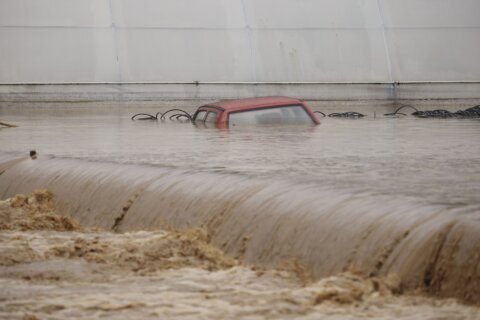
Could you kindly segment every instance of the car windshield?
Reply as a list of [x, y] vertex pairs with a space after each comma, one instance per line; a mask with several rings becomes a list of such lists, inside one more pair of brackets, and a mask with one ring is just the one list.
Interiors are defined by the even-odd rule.
[[301, 105], [291, 105], [289, 106], [282, 106], [248, 110], [244, 111], [232, 112], [229, 115], [229, 126], [246, 125], [279, 125], [277, 124], [286, 125], [312, 125], [316, 123], [313, 120]]

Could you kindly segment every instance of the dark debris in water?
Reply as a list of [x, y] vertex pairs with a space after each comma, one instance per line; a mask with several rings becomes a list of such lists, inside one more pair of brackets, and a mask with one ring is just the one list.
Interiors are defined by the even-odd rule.
[[400, 113], [400, 110], [407, 108], [410, 108], [416, 111], [410, 114], [419, 118], [461, 118], [459, 119], [468, 118], [480, 118], [480, 105], [475, 106], [464, 110], [460, 110], [453, 112], [447, 110], [441, 109], [429, 110], [423, 111], [419, 110], [412, 106], [408, 105], [401, 105], [395, 112], [391, 113], [385, 114], [385, 116], [394, 116], [401, 115], [405, 116], [405, 113]]
[[159, 120], [163, 121], [167, 118], [167, 114], [171, 114], [168, 117], [171, 120], [184, 120], [193, 121], [192, 117], [189, 113], [184, 110], [174, 108], [176, 109], [171, 109], [164, 112], [165, 113], [158, 112], [154, 115], [145, 113], [140, 113], [136, 114], [131, 117], [131, 120]]
[[[428, 110], [422, 111], [410, 105], [402, 105], [393, 112], [384, 114], [384, 116], [390, 117], [407, 116], [407, 113], [399, 112], [405, 109], [411, 109], [415, 111], [410, 115], [420, 118], [443, 118], [441, 119], [452, 118], [462, 119], [469, 118], [480, 118], [480, 105], [468, 108], [464, 110], [460, 110], [453, 112], [443, 109]], [[168, 118], [170, 120], [185, 121], [189, 121], [193, 122], [193, 116], [184, 110], [180, 109], [170, 109], [163, 113], [158, 111], [155, 115], [144, 113], [137, 113], [130, 118], [133, 120], [153, 120], [157, 121], [159, 120], [164, 121]], [[356, 119], [366, 117], [366, 115], [358, 112], [350, 111], [341, 113], [337, 112], [326, 114], [323, 111], [313, 111], [313, 113], [321, 115], [322, 117], [341, 118], [351, 118]]]

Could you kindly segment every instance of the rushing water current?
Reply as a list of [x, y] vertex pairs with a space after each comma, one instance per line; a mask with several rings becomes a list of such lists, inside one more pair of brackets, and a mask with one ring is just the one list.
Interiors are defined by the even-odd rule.
[[[166, 108], [79, 104], [4, 104], [0, 106], [0, 120], [19, 126], [0, 129], [0, 201], [0, 228], [0, 318], [24, 319], [103, 318], [188, 318], [192, 319], [259, 318], [351, 319], [356, 318], [422, 318], [475, 319], [479, 317], [480, 276], [480, 120], [391, 118], [382, 115], [393, 110], [374, 108], [357, 109], [368, 116], [361, 119], [322, 118], [319, 127], [245, 127], [223, 130], [176, 121], [132, 121], [129, 117], [138, 112], [156, 113]], [[29, 150], [36, 150], [39, 156], [35, 161], [28, 157]]]
[[149, 108], [79, 108], [64, 105], [39, 109], [29, 108], [0, 108], [0, 116], [20, 126], [13, 130], [3, 130], [0, 136], [0, 151], [25, 153], [34, 148], [40, 154], [99, 161], [141, 164], [156, 166], [284, 179], [294, 182], [308, 182], [322, 187], [345, 189], [350, 191], [392, 195], [399, 197], [415, 197], [422, 201], [457, 206], [480, 204], [480, 120], [438, 119], [417, 119], [412, 116], [390, 119], [382, 116], [382, 110], [377, 110], [378, 117], [373, 117], [373, 110], [366, 110], [367, 117], [359, 120], [323, 118], [321, 125], [315, 128], [295, 127], [251, 127], [222, 131], [212, 128], [196, 127], [188, 123], [140, 121], [129, 120], [134, 113], [148, 111], [155, 113], [159, 109]]

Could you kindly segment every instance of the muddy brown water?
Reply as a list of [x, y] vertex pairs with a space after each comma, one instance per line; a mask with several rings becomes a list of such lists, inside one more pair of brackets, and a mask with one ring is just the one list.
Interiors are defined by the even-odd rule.
[[[188, 123], [131, 121], [129, 117], [136, 112], [153, 111], [128, 107], [24, 107], [0, 107], [0, 118], [20, 127], [0, 130], [0, 198], [4, 199], [40, 188], [54, 192], [58, 212], [70, 215], [83, 226], [101, 228], [102, 232], [14, 231], [2, 231], [2, 247], [21, 248], [26, 242], [41, 258], [21, 262], [2, 271], [2, 280], [11, 294], [3, 294], [2, 299], [24, 299], [23, 307], [4, 306], [8, 315], [35, 314], [57, 317], [76, 315], [87, 318], [106, 314], [133, 317], [147, 314], [193, 318], [196, 311], [204, 317], [220, 317], [225, 312], [233, 316], [258, 317], [312, 317], [329, 315], [333, 318], [440, 316], [439, 309], [455, 318], [475, 318], [479, 311], [442, 298], [455, 298], [462, 302], [477, 304], [480, 299], [480, 196], [480, 128], [478, 120], [425, 120], [408, 117], [393, 119], [381, 117], [382, 110], [365, 110], [369, 117], [358, 120], [324, 118], [317, 128], [292, 127], [240, 128], [230, 131], [196, 127]], [[42, 253], [63, 242], [96, 237], [108, 245], [126, 250], [128, 241], [122, 237], [153, 243], [168, 225], [180, 230], [202, 228], [213, 246], [239, 262], [233, 269], [205, 270], [192, 263], [191, 268], [172, 268], [143, 276], [121, 268], [105, 281], [104, 265], [94, 261], [61, 257], [59, 264]], [[341, 287], [348, 278], [343, 273], [352, 268], [362, 270], [361, 282], [373, 277], [399, 277], [404, 295], [363, 299], [344, 305], [336, 303], [317, 305], [318, 287], [332, 281]], [[264, 279], [246, 266], [259, 266], [273, 270], [284, 262], [295, 260], [314, 278], [306, 287], [292, 278], [273, 273]], [[71, 303], [59, 302], [57, 308], [44, 305], [49, 298], [66, 293], [76, 297]], [[149, 279], [155, 284], [141, 299], [124, 293], [129, 290], [137, 294]], [[229, 288], [230, 294], [220, 297], [221, 290], [206, 285], [211, 280]], [[214, 294], [214, 300], [195, 294], [197, 285]], [[247, 300], [246, 290], [260, 296], [265, 305]], [[53, 275], [32, 275], [37, 268], [53, 268]], [[167, 293], [166, 305], [154, 305], [155, 296]], [[40, 156], [35, 161], [24, 156], [33, 148]], [[278, 309], [271, 307], [283, 305], [285, 297], [297, 303]], [[104, 304], [92, 306], [93, 297], [102, 297]], [[28, 301], [45, 301], [28, 309]], [[97, 276], [103, 279], [104, 287], [94, 284]], [[87, 293], [85, 297], [78, 296], [81, 289]], [[104, 294], [104, 290], [113, 292], [109, 298]], [[29, 298], [22, 290], [32, 290]], [[78, 278], [86, 279], [79, 286]]]

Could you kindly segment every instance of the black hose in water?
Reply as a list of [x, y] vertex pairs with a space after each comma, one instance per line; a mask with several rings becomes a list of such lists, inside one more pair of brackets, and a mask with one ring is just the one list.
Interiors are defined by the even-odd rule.
[[[154, 116], [150, 114], [142, 113], [138, 113], [131, 117], [131, 120], [158, 120], [157, 115]], [[144, 117], [139, 117], [142, 116]]]
[[164, 112], [165, 113], [158, 112], [154, 115], [149, 114], [145, 113], [140, 113], [136, 114], [131, 117], [131, 120], [153, 120], [157, 121], [159, 120], [163, 121], [166, 120], [166, 114], [167, 114], [171, 112], [178, 112], [169, 116], [169, 119], [173, 121], [174, 120], [180, 120], [184, 119], [193, 122], [193, 117], [189, 113], [184, 110], [174, 108], [176, 109], [171, 109]]
[[[161, 115], [160, 120], [166, 120], [165, 116], [167, 115], [165, 114], [175, 111], [180, 112], [173, 115], [174, 116], [181, 116], [186, 117], [189, 119], [187, 120], [193, 121], [193, 119], [191, 115], [187, 112], [181, 109], [171, 109], [169, 110], [168, 110]], [[174, 117], [170, 116], [169, 120], [173, 120], [173, 118]], [[177, 120], [180, 118], [178, 117], [174, 118]]]
[[392, 116], [401, 115], [406, 116], [406, 114], [404, 113], [399, 113], [399, 111], [405, 108], [411, 108], [415, 110], [415, 112], [418, 112], [418, 109], [410, 105], [401, 105], [400, 107], [396, 109], [393, 113], [388, 113], [383, 115], [388, 116]]
[[[383, 114], [386, 116], [396, 116], [400, 115], [405, 116], [408, 114], [399, 112], [403, 109], [408, 108], [415, 110], [411, 115], [420, 118], [480, 118], [480, 104], [464, 110], [459, 110], [455, 112], [451, 112], [447, 110], [441, 109], [421, 111], [410, 105], [401, 105], [392, 113]], [[174, 120], [178, 121], [187, 120], [193, 123], [193, 116], [184, 110], [175, 108], [165, 111], [164, 113], [158, 112], [154, 115], [143, 113], [139, 113], [132, 116], [130, 120], [152, 120], [159, 121], [157, 120], [165, 121], [167, 113], [176, 112], [169, 116], [169, 120], [174, 121]], [[366, 116], [358, 112], [331, 113], [327, 115], [320, 111], [313, 111], [313, 113], [321, 114], [323, 117], [344, 118], [361, 118]]]
[[327, 117], [342, 118], [360, 118], [365, 117], [365, 115], [357, 112], [351, 112], [353, 111], [341, 113], [331, 113], [327, 115], [324, 113], [320, 111], [313, 111], [313, 113], [321, 114], [323, 117]]
[[392, 113], [385, 114], [385, 116], [392, 116], [401, 115], [406, 116], [406, 113], [400, 113], [399, 111], [404, 108], [411, 108], [416, 111], [410, 114], [418, 118], [444, 118], [442, 119], [449, 118], [480, 118], [480, 105], [475, 106], [464, 110], [460, 110], [453, 112], [446, 110], [442, 109], [428, 110], [422, 111], [412, 106], [408, 105], [402, 105], [396, 110]]
[[365, 115], [357, 112], [345, 112], [343, 113], [334, 113], [328, 114], [328, 117], [343, 118], [360, 118], [365, 117]]
[[324, 113], [320, 111], [313, 111], [313, 113], [317, 113], [323, 115], [323, 117], [326, 117], [325, 113]]
[[411, 114], [419, 118], [458, 118], [462, 119], [467, 118], [480, 118], [480, 105], [478, 105], [464, 110], [459, 110], [455, 112], [451, 112], [447, 110], [440, 109], [423, 111], [417, 111]]

